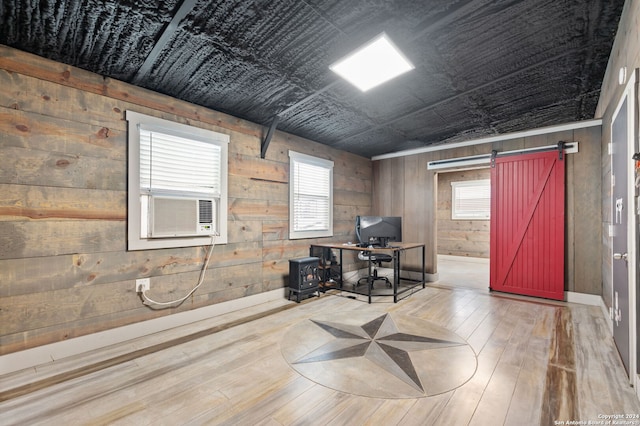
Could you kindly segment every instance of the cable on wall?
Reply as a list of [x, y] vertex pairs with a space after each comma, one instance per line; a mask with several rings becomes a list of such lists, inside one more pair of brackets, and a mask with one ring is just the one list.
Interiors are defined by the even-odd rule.
[[167, 306], [181, 303], [194, 293], [201, 285], [204, 281], [205, 276], [208, 265], [213, 251], [215, 246], [215, 234], [211, 238], [211, 242], [209, 250], [207, 254], [201, 271], [197, 285], [187, 294], [183, 297], [175, 300], [166, 302], [162, 302], [156, 301], [146, 295], [147, 289], [140, 294], [143, 300], [143, 304], [147, 305], [162, 306]]

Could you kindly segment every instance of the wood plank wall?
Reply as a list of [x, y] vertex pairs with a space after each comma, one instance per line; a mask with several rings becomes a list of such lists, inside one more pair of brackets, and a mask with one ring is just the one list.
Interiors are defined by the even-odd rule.
[[[260, 143], [266, 129], [262, 126], [0, 45], [0, 177], [0, 355], [170, 314], [280, 288], [288, 284], [288, 259], [308, 255], [309, 244], [318, 240], [288, 240], [288, 203], [289, 149], [334, 161], [334, 240], [355, 240], [354, 216], [371, 213], [372, 161], [281, 132], [275, 133], [265, 159], [260, 159]], [[127, 109], [229, 134], [229, 244], [215, 247], [204, 284], [178, 309], [153, 310], [143, 306], [133, 287], [135, 278], [151, 277], [152, 289], [150, 296], [157, 300], [175, 299], [187, 293], [197, 282], [206, 251], [203, 247], [128, 252], [126, 246], [127, 131], [124, 113]], [[350, 258], [348, 268], [356, 268]]]
[[438, 254], [484, 258], [489, 258], [490, 247], [489, 243], [490, 231], [490, 220], [452, 220], [452, 182], [458, 182], [476, 180], [490, 179], [490, 168], [484, 168], [450, 172], [437, 173], [437, 248]]
[[[493, 150], [504, 151], [556, 144], [560, 141], [578, 141], [580, 152], [567, 156], [566, 197], [566, 247], [565, 252], [566, 272], [565, 291], [602, 295], [602, 264], [601, 260], [602, 240], [601, 224], [602, 220], [601, 205], [601, 126], [580, 129], [571, 130], [460, 148], [416, 154], [409, 156], [374, 161], [373, 210], [375, 214], [391, 213], [403, 216], [403, 231], [406, 237], [408, 232], [418, 240], [425, 243], [427, 250], [426, 268], [428, 273], [437, 273], [437, 224], [436, 220], [437, 190], [435, 172], [427, 170], [427, 163], [431, 161], [490, 153]], [[413, 259], [414, 265], [419, 260]]]

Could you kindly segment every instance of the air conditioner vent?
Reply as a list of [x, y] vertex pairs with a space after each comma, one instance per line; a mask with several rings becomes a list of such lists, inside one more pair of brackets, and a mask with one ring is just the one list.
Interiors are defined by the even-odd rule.
[[199, 202], [199, 223], [209, 223], [209, 224], [213, 223], [213, 202], [210, 200], [204, 200], [200, 199]]

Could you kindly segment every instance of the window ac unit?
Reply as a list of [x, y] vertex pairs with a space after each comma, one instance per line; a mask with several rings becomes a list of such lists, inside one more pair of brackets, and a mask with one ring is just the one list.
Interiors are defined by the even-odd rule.
[[155, 238], [185, 237], [194, 236], [210, 236], [216, 234], [215, 209], [216, 201], [212, 199], [160, 196], [151, 196], [149, 205], [148, 238]]

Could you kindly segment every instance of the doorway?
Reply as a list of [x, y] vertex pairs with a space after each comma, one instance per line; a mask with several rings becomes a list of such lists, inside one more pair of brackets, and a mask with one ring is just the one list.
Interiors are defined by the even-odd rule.
[[[438, 284], [451, 287], [461, 287], [478, 289], [489, 292], [489, 238], [490, 232], [489, 217], [466, 217], [455, 209], [456, 187], [463, 195], [465, 190], [476, 191], [475, 183], [484, 181], [489, 182], [491, 170], [487, 167], [470, 169], [460, 169], [437, 172], [436, 177], [437, 198], [436, 213], [436, 226], [438, 262]], [[462, 207], [472, 207], [477, 199], [462, 200]]]

